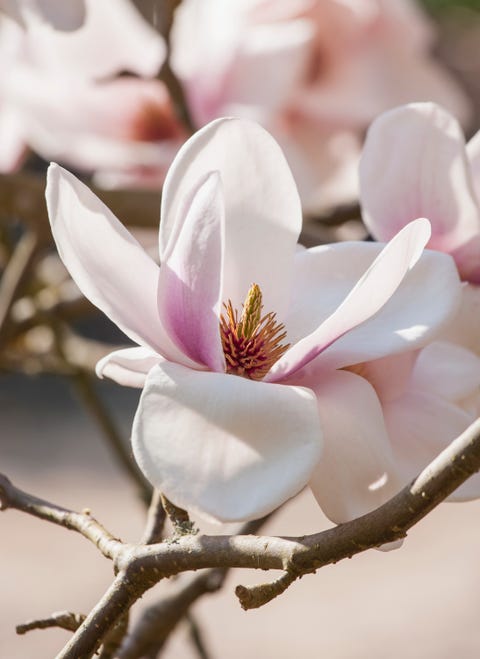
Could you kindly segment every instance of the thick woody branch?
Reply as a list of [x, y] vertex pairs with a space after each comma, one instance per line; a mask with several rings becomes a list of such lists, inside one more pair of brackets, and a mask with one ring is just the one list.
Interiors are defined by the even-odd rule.
[[[364, 551], [405, 537], [407, 531], [471, 476], [480, 469], [480, 418], [435, 459], [417, 478], [381, 507], [355, 520], [316, 534], [295, 538], [242, 535], [230, 536], [208, 536], [187, 534], [159, 544], [140, 546], [123, 544], [113, 538], [87, 514], [71, 513], [15, 489], [4, 476], [0, 480], [0, 504], [2, 508], [12, 507], [83, 533], [86, 537], [95, 542], [106, 556], [114, 559], [118, 574], [114, 582], [102, 599], [80, 627], [58, 658], [90, 657], [107, 633], [143, 593], [162, 579], [185, 571], [233, 567], [282, 570], [295, 576], [310, 573], [321, 567]], [[280, 583], [287, 586], [292, 577], [285, 577]]]

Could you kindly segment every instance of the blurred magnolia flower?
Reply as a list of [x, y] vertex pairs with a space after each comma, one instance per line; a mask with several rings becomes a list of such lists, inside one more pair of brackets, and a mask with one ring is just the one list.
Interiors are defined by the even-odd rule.
[[110, 77], [124, 70], [141, 75], [154, 75], [163, 63], [165, 52], [163, 40], [140, 16], [126, 0], [101, 3], [86, 0], [85, 23], [77, 30], [67, 33], [56, 30], [49, 24], [38, 20], [30, 22], [25, 30], [6, 18], [0, 19], [0, 136], [4, 145], [0, 159], [0, 170], [7, 173], [19, 165], [27, 145], [44, 157], [70, 163], [79, 168], [97, 172], [100, 181], [113, 184], [119, 179], [137, 180], [162, 179], [174, 154], [185, 137], [185, 132], [175, 117], [167, 89], [162, 82], [132, 77]]
[[61, 258], [83, 293], [139, 346], [114, 352], [98, 363], [98, 373], [125, 385], [144, 387], [132, 432], [134, 455], [148, 479], [178, 505], [217, 520], [230, 521], [260, 517], [296, 493], [309, 481], [322, 508], [334, 521], [344, 521], [379, 505], [399, 488], [399, 478], [379, 399], [371, 383], [349, 367], [423, 346], [454, 313], [459, 295], [459, 280], [450, 257], [434, 252], [421, 253], [431, 233], [426, 219], [412, 222], [385, 247], [371, 243], [345, 243], [300, 250], [296, 244], [302, 221], [300, 202], [291, 173], [277, 144], [262, 128], [248, 121], [221, 118], [198, 132], [180, 149], [167, 176], [162, 197], [160, 233], [160, 268], [104, 205], [72, 175], [53, 164], [49, 171], [46, 197], [53, 233]]
[[465, 282], [460, 311], [444, 334], [446, 338], [480, 354], [480, 228], [480, 132], [466, 145], [461, 128], [456, 120], [446, 111], [435, 104], [409, 104], [391, 111], [378, 118], [369, 129], [360, 167], [361, 201], [364, 221], [373, 236], [380, 240], [387, 240], [419, 214], [429, 218], [432, 225], [432, 236], [428, 245], [433, 249], [450, 253], [455, 260], [461, 277]]
[[363, 131], [377, 114], [400, 103], [419, 100], [434, 100], [442, 103], [463, 120], [470, 114], [467, 100], [450, 77], [429, 55], [432, 39], [432, 29], [426, 18], [411, 0], [233, 0], [184, 0], [177, 10], [171, 35], [173, 68], [183, 85], [194, 122], [198, 127], [216, 117], [231, 115], [253, 118], [263, 124], [279, 141], [293, 170], [305, 209], [314, 212], [320, 208], [354, 200], [357, 195], [357, 164]]

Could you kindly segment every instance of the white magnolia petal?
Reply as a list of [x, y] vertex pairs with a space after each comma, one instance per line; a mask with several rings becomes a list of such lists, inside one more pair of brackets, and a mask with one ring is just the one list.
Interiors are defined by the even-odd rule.
[[[448, 255], [427, 250], [408, 274], [384, 307], [371, 318], [347, 333], [324, 350], [307, 368], [340, 368], [384, 357], [393, 354], [421, 347], [445, 325], [454, 318], [462, 297], [462, 289], [454, 263]], [[318, 328], [333, 314], [362, 274], [380, 252], [382, 245], [373, 243], [352, 242], [314, 248], [298, 254], [296, 258], [297, 268], [292, 297], [292, 306], [286, 321], [287, 337], [290, 342], [294, 343]], [[272, 369], [273, 375], [278, 368], [278, 363]]]
[[135, 458], [147, 479], [177, 505], [221, 521], [235, 521], [258, 518], [274, 509], [297, 492], [307, 483], [321, 452], [321, 433], [315, 396], [309, 389], [279, 385], [271, 385], [231, 375], [194, 371], [165, 361], [149, 373], [134, 422], [132, 439]]
[[[399, 400], [384, 406], [385, 420], [391, 440], [397, 466], [404, 485], [414, 478], [444, 449], [474, 421], [474, 417], [459, 407], [433, 394], [414, 391], [407, 393]], [[480, 475], [477, 474], [469, 479], [449, 497], [449, 500], [466, 500], [480, 497]]]
[[480, 359], [472, 352], [452, 343], [443, 341], [435, 341], [421, 350], [415, 365], [409, 387], [413, 391], [428, 391], [451, 402], [455, 402], [467, 397], [476, 390], [480, 393]]
[[250, 121], [235, 119], [219, 119], [200, 130], [180, 149], [167, 175], [163, 192], [160, 235], [160, 254], [162, 262], [175, 242], [184, 217], [182, 206], [196, 184], [208, 171], [218, 171], [222, 182], [225, 205], [225, 232], [223, 300], [231, 299], [235, 307], [241, 304], [252, 283], [257, 283], [263, 292], [265, 309], [282, 315], [288, 300], [295, 248], [301, 225], [301, 208], [295, 184], [285, 159], [277, 143], [264, 129]]
[[61, 258], [83, 294], [100, 309], [130, 338], [137, 343], [155, 350], [168, 357], [184, 363], [193, 364], [170, 340], [160, 321], [157, 304], [159, 267], [146, 253], [140, 245], [104, 204], [82, 183], [74, 176], [57, 165], [51, 164], [48, 173], [46, 199], [53, 235]]
[[324, 438], [324, 451], [310, 482], [313, 493], [325, 514], [336, 523], [341, 523], [355, 518], [379, 506], [396, 493], [400, 488], [395, 469], [390, 444], [383, 417], [381, 405], [371, 385], [364, 379], [352, 373], [338, 371], [327, 375], [324, 381], [315, 386]]
[[28, 38], [29, 51], [37, 64], [57, 73], [67, 76], [72, 75], [94, 79], [104, 78], [125, 70], [139, 75], [151, 77], [157, 74], [165, 58], [166, 49], [163, 37], [145, 21], [132, 2], [128, 0], [110, 0], [106, 2], [95, 0], [85, 0], [86, 19], [78, 30], [67, 32], [58, 31], [49, 22], [30, 21]]
[[430, 103], [419, 103], [401, 107], [385, 113], [375, 120], [369, 129], [361, 161], [360, 170], [361, 201], [364, 221], [374, 236], [380, 240], [388, 239], [409, 222], [418, 217], [427, 217], [432, 223], [432, 236], [429, 246], [440, 251], [450, 252], [468, 241], [480, 232], [480, 210], [475, 196], [461, 127], [451, 115], [440, 107]]
[[217, 172], [212, 172], [197, 185], [174, 246], [161, 266], [159, 285], [159, 308], [162, 320], [170, 336], [186, 355], [197, 362], [205, 364], [212, 371], [225, 372], [225, 363], [219, 329], [219, 320], [221, 308], [223, 252], [224, 206], [220, 179]]
[[[295, 343], [273, 367], [267, 378], [272, 381], [288, 377], [305, 366], [342, 337], [375, 315], [386, 305], [418, 260], [430, 235], [430, 226], [427, 220], [417, 220], [408, 225], [386, 246], [333, 313], [318, 327], [310, 334]], [[374, 338], [380, 344], [383, 338], [381, 334]], [[334, 344], [331, 352], [336, 351]]]
[[470, 164], [473, 183], [477, 199], [477, 201], [480, 201], [480, 129], [470, 140], [467, 144], [467, 154]]
[[148, 373], [152, 368], [163, 360], [159, 354], [149, 348], [141, 347], [132, 347], [115, 351], [107, 355], [98, 362], [96, 366], [96, 373], [98, 377], [102, 378], [106, 377], [115, 381], [119, 384], [136, 388], [143, 388]]

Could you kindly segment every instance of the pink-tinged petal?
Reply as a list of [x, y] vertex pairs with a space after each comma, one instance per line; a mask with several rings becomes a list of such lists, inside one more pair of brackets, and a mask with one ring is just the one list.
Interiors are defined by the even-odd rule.
[[170, 336], [186, 355], [195, 361], [207, 365], [211, 371], [225, 372], [225, 364], [219, 330], [219, 320], [221, 309], [222, 279], [222, 257], [224, 222], [224, 206], [220, 178], [217, 172], [212, 172], [197, 185], [176, 239], [161, 265], [159, 285], [159, 312]]
[[37, 64], [46, 68], [53, 72], [67, 76], [72, 75], [93, 79], [104, 78], [123, 71], [127, 71], [151, 78], [157, 74], [164, 61], [166, 50], [163, 38], [145, 21], [132, 2], [128, 0], [109, 0], [103, 3], [96, 0], [85, 0], [86, 15], [82, 27], [72, 32], [57, 31], [47, 22], [30, 21], [29, 26], [28, 41], [29, 51]]
[[96, 196], [74, 176], [57, 165], [51, 164], [48, 173], [46, 199], [53, 234], [61, 258], [83, 294], [100, 309], [130, 338], [137, 343], [155, 350], [167, 357], [188, 364], [192, 363], [170, 340], [160, 321], [157, 304], [159, 268], [128, 231]]
[[346, 522], [374, 509], [394, 495], [400, 488], [395, 469], [390, 444], [383, 417], [381, 405], [371, 385], [361, 377], [345, 371], [338, 371], [329, 374], [315, 386], [324, 438], [324, 450], [320, 461], [314, 471], [310, 484], [313, 493], [325, 514], [335, 523]]
[[294, 495], [307, 483], [320, 455], [322, 440], [315, 395], [309, 389], [279, 385], [271, 385], [231, 375], [194, 371], [166, 361], [154, 368], [148, 376], [133, 426], [132, 442], [135, 458], [147, 478], [178, 506], [221, 521], [237, 521], [257, 518], [269, 512]]
[[414, 368], [409, 388], [413, 391], [427, 391], [452, 402], [457, 402], [476, 391], [480, 392], [480, 358], [470, 351], [452, 343], [444, 341], [435, 341], [428, 345], [420, 352]]
[[16, 111], [15, 118], [21, 129], [25, 139], [35, 151], [47, 159], [72, 163], [79, 169], [118, 171], [119, 175], [141, 178], [142, 171], [146, 175], [157, 172], [157, 184], [163, 180], [167, 169], [183, 140], [183, 133], [172, 112], [171, 103], [167, 90], [161, 81], [123, 77], [108, 82], [94, 83], [72, 79], [59, 82], [56, 76], [41, 76], [31, 67], [17, 67], [16, 74], [9, 79], [7, 90]]
[[418, 217], [427, 217], [432, 223], [432, 237], [429, 244], [431, 248], [449, 252], [466, 243], [480, 232], [480, 210], [475, 196], [461, 128], [457, 121], [443, 109], [433, 104], [413, 104], [398, 108], [382, 115], [372, 124], [368, 132], [360, 167], [361, 202], [364, 221], [371, 232], [378, 240], [386, 240], [410, 221]]
[[240, 307], [252, 283], [257, 283], [262, 290], [265, 311], [276, 311], [281, 317], [288, 300], [295, 248], [302, 221], [300, 203], [294, 181], [283, 154], [274, 139], [259, 126], [251, 122], [237, 119], [219, 119], [200, 130], [180, 149], [167, 175], [163, 191], [160, 236], [160, 260], [177, 238], [184, 218], [183, 205], [195, 184], [209, 171], [219, 171], [225, 203], [225, 238], [223, 284], [223, 301], [231, 299], [234, 306]]
[[[391, 440], [397, 466], [404, 485], [418, 475], [430, 462], [474, 421], [474, 417], [459, 407], [433, 394], [414, 391], [405, 394], [401, 399], [384, 407], [385, 420]], [[452, 495], [448, 500], [464, 500], [480, 497], [480, 475], [471, 478]]]
[[420, 351], [412, 350], [408, 352], [391, 355], [386, 357], [365, 362], [348, 367], [348, 371], [350, 371], [365, 378], [373, 387], [378, 397], [382, 404], [389, 401], [399, 398], [406, 390], [410, 386], [413, 370]]
[[107, 355], [98, 362], [96, 366], [96, 372], [98, 377], [102, 378], [106, 377], [115, 381], [119, 384], [136, 388], [143, 388], [148, 372], [156, 365], [162, 361], [162, 357], [157, 353], [149, 348], [139, 347], [133, 347], [118, 350]]
[[2, 108], [0, 115], [0, 142], [1, 146], [0, 155], [0, 173], [5, 174], [15, 171], [20, 165], [26, 152], [25, 136], [21, 118], [13, 109], [7, 108]]
[[480, 357], [480, 286], [466, 285], [462, 287], [461, 304], [458, 312], [452, 319], [442, 332], [441, 338], [447, 341], [460, 345], [476, 354]]
[[[319, 326], [311, 333], [293, 345], [273, 367], [267, 378], [272, 381], [289, 377], [314, 359], [343, 336], [379, 312], [390, 299], [421, 256], [424, 247], [430, 236], [430, 226], [428, 220], [416, 220], [403, 229], [382, 251], [335, 311]], [[374, 339], [376, 345], [381, 344], [383, 337], [380, 332]], [[346, 350], [343, 345], [341, 351]], [[367, 361], [363, 359], [356, 361]]]
[[[453, 260], [448, 255], [427, 250], [406, 276], [388, 302], [369, 319], [349, 331], [330, 345], [312, 362], [308, 365], [308, 369], [322, 370], [349, 366], [422, 347], [448, 323], [452, 320], [460, 302], [462, 289]], [[292, 306], [286, 319], [287, 337], [292, 344], [321, 329], [326, 321], [335, 315], [352, 288], [380, 252], [382, 245], [375, 243], [350, 242], [313, 248], [297, 255], [296, 260], [297, 269], [292, 298]], [[281, 362], [276, 362], [267, 378], [280, 374]], [[383, 286], [388, 282], [391, 273], [387, 273]]]

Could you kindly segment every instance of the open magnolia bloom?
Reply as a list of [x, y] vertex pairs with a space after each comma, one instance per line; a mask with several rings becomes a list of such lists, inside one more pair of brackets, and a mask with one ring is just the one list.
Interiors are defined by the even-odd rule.
[[[174, 113], [166, 87], [162, 82], [134, 77], [111, 77], [125, 71], [142, 76], [155, 76], [163, 63], [166, 51], [162, 37], [145, 22], [128, 0], [113, 0], [107, 3], [85, 0], [85, 20], [78, 29], [67, 31], [55, 28], [41, 13], [32, 11], [37, 3], [26, 3], [24, 7], [29, 18], [25, 29], [7, 17], [0, 17], [0, 137], [3, 145], [0, 157], [0, 171], [8, 173], [20, 165], [27, 145], [43, 157], [73, 164], [76, 168], [99, 172], [106, 179], [112, 180], [117, 176], [137, 178], [155, 176], [157, 181], [161, 179], [185, 135]], [[77, 3], [65, 3], [65, 15], [74, 10]], [[48, 1], [42, 8], [50, 9]]]
[[144, 387], [132, 430], [133, 453], [148, 479], [176, 504], [215, 520], [228, 521], [256, 518], [271, 511], [310, 482], [321, 507], [335, 521], [343, 521], [376, 507], [397, 490], [403, 481], [397, 469], [379, 398], [370, 382], [349, 367], [418, 348], [426, 344], [456, 310], [461, 287], [451, 257], [423, 249], [430, 236], [429, 222], [421, 219], [410, 224], [386, 246], [353, 242], [299, 250], [296, 244], [302, 221], [298, 192], [282, 152], [272, 137], [255, 123], [234, 119], [218, 119], [194, 135], [179, 151], [167, 175], [162, 198], [160, 233], [160, 268], [112, 214], [77, 178], [53, 164], [50, 169], [46, 197], [54, 237], [61, 257], [82, 292], [139, 346], [114, 352], [98, 364], [98, 373], [125, 385]]
[[304, 209], [313, 212], [357, 199], [357, 165], [364, 130], [379, 113], [400, 103], [416, 100], [434, 100], [443, 104], [465, 120], [469, 117], [469, 102], [452, 79], [430, 55], [433, 30], [427, 18], [411, 0], [231, 0], [184, 0], [176, 11], [171, 35], [172, 53], [171, 64], [184, 89], [193, 121], [199, 127], [216, 117], [233, 115], [257, 120], [275, 136], [284, 150], [298, 185]]
[[465, 282], [460, 310], [444, 336], [480, 354], [480, 227], [480, 132], [466, 145], [462, 130], [457, 120], [441, 107], [431, 103], [403, 105], [384, 114], [373, 123], [368, 132], [360, 167], [360, 178], [362, 213], [364, 221], [373, 236], [379, 240], [387, 240], [414, 218], [425, 215], [431, 221], [432, 234], [428, 247], [451, 254], [455, 260], [461, 277]]

